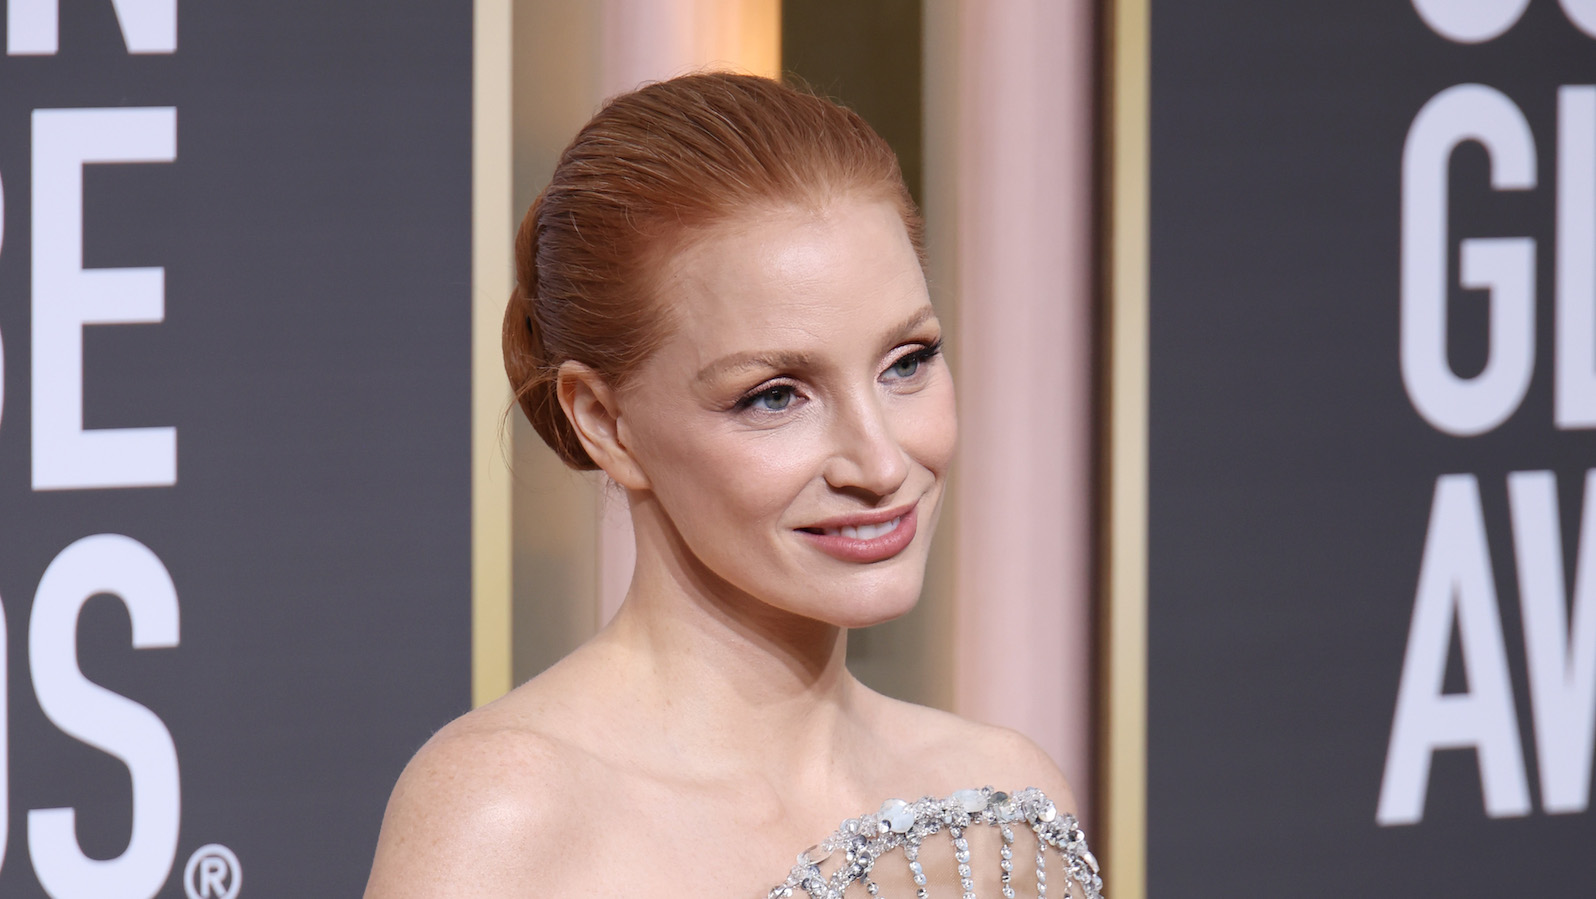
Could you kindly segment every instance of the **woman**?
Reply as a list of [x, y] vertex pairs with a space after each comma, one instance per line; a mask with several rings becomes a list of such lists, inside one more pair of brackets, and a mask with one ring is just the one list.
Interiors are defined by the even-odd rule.
[[955, 398], [921, 264], [920, 225], [890, 149], [855, 113], [763, 78], [703, 73], [649, 86], [611, 101], [577, 136], [523, 222], [515, 245], [519, 280], [504, 317], [505, 365], [520, 405], [544, 439], [573, 468], [600, 469], [627, 492], [638, 546], [635, 576], [619, 614], [598, 636], [540, 676], [440, 731], [411, 762], [390, 799], [367, 897], [694, 895], [762, 897], [792, 869], [794, 854], [861, 812], [873, 812], [827, 845], [924, 842], [851, 872], [848, 851], [811, 850], [779, 894], [818, 888], [809, 861], [837, 883], [899, 896], [941, 886], [1036, 894], [1034, 818], [1051, 813], [1047, 800], [965, 792], [950, 802], [880, 805], [885, 798], [945, 797], [968, 787], [1039, 788], [1064, 810], [1073, 806], [1068, 786], [1047, 756], [1021, 735], [886, 698], [861, 685], [844, 667], [847, 629], [893, 620], [916, 602], [955, 444]]

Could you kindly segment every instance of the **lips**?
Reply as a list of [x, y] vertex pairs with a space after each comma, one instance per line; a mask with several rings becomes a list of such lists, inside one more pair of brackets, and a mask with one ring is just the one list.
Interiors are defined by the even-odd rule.
[[887, 510], [882, 513], [871, 513], [825, 522], [796, 530], [799, 535], [813, 546], [826, 554], [843, 561], [858, 563], [869, 563], [887, 560], [897, 555], [910, 545], [915, 535], [917, 523], [916, 505], [903, 510]]

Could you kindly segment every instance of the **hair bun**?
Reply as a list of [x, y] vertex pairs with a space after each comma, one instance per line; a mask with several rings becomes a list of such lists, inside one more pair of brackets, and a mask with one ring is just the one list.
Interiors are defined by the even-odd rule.
[[502, 349], [506, 373], [522, 411], [539, 435], [567, 465], [580, 470], [591, 470], [597, 468], [582, 445], [557, 396], [559, 362], [552, 361], [537, 316], [536, 219], [543, 205], [541, 194], [529, 210], [518, 232], [516, 242], [517, 282], [507, 305], [502, 334]]

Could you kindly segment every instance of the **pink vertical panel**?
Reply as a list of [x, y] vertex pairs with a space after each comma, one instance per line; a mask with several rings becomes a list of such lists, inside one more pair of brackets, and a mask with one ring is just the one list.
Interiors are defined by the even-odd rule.
[[960, 380], [961, 454], [957, 475], [956, 708], [963, 715], [1023, 731], [1058, 760], [1085, 805], [1091, 782], [1091, 524], [1093, 289], [1093, 18], [1087, 0], [965, 0], [959, 4], [958, 305], [957, 359]]
[[[661, 80], [699, 69], [729, 69], [774, 77], [779, 74], [779, 0], [604, 0], [602, 7], [601, 96], [606, 97], [634, 89], [647, 82]], [[631, 581], [636, 555], [631, 519], [624, 493], [606, 481], [600, 501], [598, 552], [599, 626], [608, 622], [621, 605]]]

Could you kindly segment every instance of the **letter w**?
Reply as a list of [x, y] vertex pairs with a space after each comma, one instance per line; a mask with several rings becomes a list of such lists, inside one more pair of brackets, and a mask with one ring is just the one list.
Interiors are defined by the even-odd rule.
[[1509, 475], [1508, 483], [1530, 689], [1543, 808], [1549, 813], [1583, 813], [1589, 805], [1593, 742], [1596, 732], [1596, 501], [1596, 469], [1587, 471], [1576, 565], [1572, 628], [1567, 603], [1555, 477], [1551, 471], [1516, 472]]

